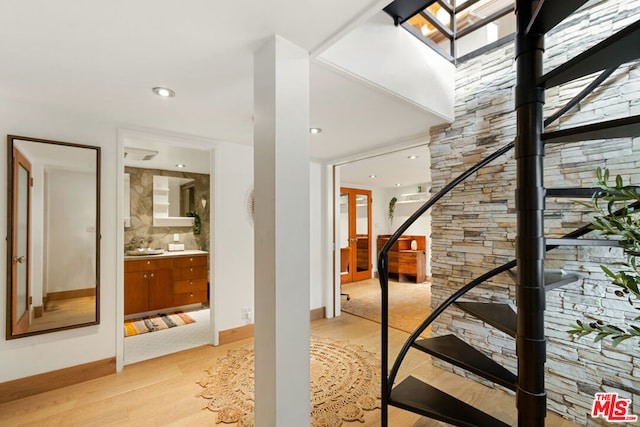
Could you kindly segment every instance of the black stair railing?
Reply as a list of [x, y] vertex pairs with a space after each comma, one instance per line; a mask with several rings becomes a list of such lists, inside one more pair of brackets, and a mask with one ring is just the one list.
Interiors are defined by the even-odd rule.
[[[388, 372], [388, 252], [406, 230], [438, 201], [471, 175], [494, 160], [511, 150], [516, 142], [511, 142], [467, 170], [447, 185], [423, 205], [409, 218], [403, 223], [380, 251], [378, 259], [378, 267], [379, 277], [382, 293], [381, 297], [382, 357], [382, 381], [383, 419], [386, 420], [387, 399], [392, 387], [400, 365], [412, 342], [450, 305], [467, 292], [483, 282], [505, 271], [512, 269], [516, 265], [514, 260], [492, 270], [466, 285], [456, 292], [431, 314], [412, 334], [406, 342], [397, 357], [391, 372]], [[618, 67], [614, 66], [605, 70], [563, 107], [544, 120], [545, 127], [564, 115], [590, 94], [608, 78]], [[563, 237], [580, 237], [589, 231], [588, 225]], [[548, 246], [547, 250], [555, 248]]]
[[[388, 368], [388, 272], [387, 268], [388, 252], [394, 243], [387, 243], [380, 253], [378, 265], [384, 304], [382, 308], [382, 374], [382, 426], [387, 427], [387, 417], [388, 401], [398, 372], [403, 361], [412, 345], [419, 337], [442, 313], [459, 299], [471, 290], [501, 273], [511, 270], [517, 266], [517, 260], [512, 260], [485, 273], [462, 287], [447, 298], [444, 302], [431, 312], [429, 316], [412, 332], [398, 353], [390, 372]], [[423, 214], [441, 198], [454, 188], [471, 174], [510, 150], [514, 144], [509, 144], [471, 168], [459, 177], [428, 201], [417, 211]], [[593, 230], [590, 224], [586, 224], [554, 240], [569, 239], [574, 239], [584, 236]], [[397, 240], [413, 221], [410, 217], [399, 229], [390, 240]], [[612, 216], [620, 215], [625, 209], [630, 208], [636, 209], [640, 208], [640, 202], [634, 202], [627, 207], [617, 210]], [[601, 197], [606, 194], [603, 190], [596, 188], [588, 189], [594, 197]], [[550, 251], [560, 246], [556, 244], [546, 245], [545, 251]]]
[[387, 393], [390, 393], [401, 364], [415, 340], [417, 340], [421, 333], [430, 326], [439, 315], [461, 297], [477, 286], [499, 274], [512, 269], [516, 266], [516, 261], [513, 260], [490, 271], [475, 279], [459, 289], [448, 298], [429, 315], [416, 329], [407, 340], [396, 357], [395, 362], [389, 374]]
[[[388, 387], [387, 392], [390, 393], [401, 364], [408, 351], [411, 347], [413, 342], [419, 338], [420, 334], [426, 330], [440, 314], [468, 292], [488, 280], [504, 272], [511, 270], [517, 266], [516, 260], [512, 260], [504, 264], [493, 269], [482, 275], [460, 288], [442, 303], [413, 331], [397, 355], [393, 366], [388, 375]], [[558, 239], [573, 239], [581, 237], [593, 231], [589, 223], [562, 236]], [[602, 197], [607, 193], [597, 188], [590, 190], [598, 197]], [[627, 207], [635, 209], [640, 208], [640, 202], [634, 202]], [[546, 245], [546, 252], [555, 249], [560, 246], [554, 244], [552, 245]], [[626, 208], [622, 208], [611, 215], [616, 216], [622, 214]]]
[[[541, 75], [542, 54], [544, 47], [543, 35], [583, 4], [586, 0], [567, 0], [567, 4], [547, 1], [517, 0], [516, 14], [518, 23], [516, 42], [517, 77], [516, 94], [517, 135], [516, 152], [518, 187], [516, 191], [517, 232], [516, 251], [519, 260], [518, 283], [516, 298], [518, 307], [517, 332], [518, 373], [516, 398], [518, 410], [518, 426], [542, 426], [546, 415], [546, 394], [544, 386], [544, 360], [546, 355], [544, 329], [544, 295], [546, 291], [543, 271], [545, 252], [563, 244], [578, 244], [575, 239], [591, 231], [591, 227], [586, 225], [564, 236], [565, 240], [545, 238], [543, 232], [544, 198], [548, 196], [543, 184], [542, 158], [545, 144], [559, 142], [563, 143], [637, 136], [640, 131], [640, 115], [553, 132], [543, 133], [540, 124], [546, 126], [571, 109], [589, 94], [621, 64], [638, 58], [637, 46], [640, 42], [640, 21], [637, 21], [548, 73]], [[429, 412], [424, 408], [406, 404], [401, 406], [391, 396], [394, 380], [402, 360], [417, 338], [439, 314], [468, 291], [494, 276], [516, 266], [517, 261], [511, 261], [481, 276], [454, 293], [416, 329], [399, 354], [390, 373], [388, 367], [388, 252], [410, 225], [467, 177], [515, 146], [510, 144], [468, 170], [453, 181], [426, 203], [402, 225], [380, 251], [378, 266], [380, 276], [382, 307], [382, 426], [387, 427], [388, 403], [420, 413]], [[543, 121], [544, 90], [598, 71], [603, 73], [566, 105]], [[560, 189], [549, 192], [549, 196], [565, 197], [573, 189]], [[414, 393], [416, 387], [409, 387], [401, 393]], [[491, 418], [482, 424], [498, 422]], [[413, 4], [420, 0], [404, 0]], [[465, 421], [461, 425], [473, 425]], [[446, 421], [450, 419], [434, 417]]]
[[388, 263], [388, 254], [390, 250], [404, 232], [439, 200], [451, 191], [458, 185], [474, 173], [502, 155], [510, 151], [514, 146], [516, 142], [511, 142], [479, 162], [464, 172], [448, 184], [424, 204], [402, 224], [386, 243], [380, 251], [378, 258], [378, 266], [379, 280], [381, 288], [381, 340], [382, 406], [381, 414], [382, 418], [382, 426], [386, 427], [387, 423], [388, 400], [390, 388], [393, 383], [389, 383], [388, 370], [388, 280], [389, 276]]

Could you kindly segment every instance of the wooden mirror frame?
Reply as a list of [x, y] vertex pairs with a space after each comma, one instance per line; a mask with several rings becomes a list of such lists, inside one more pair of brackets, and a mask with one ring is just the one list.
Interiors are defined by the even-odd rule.
[[[64, 142], [12, 135], [7, 135], [8, 162], [7, 171], [7, 246], [6, 263], [7, 267], [6, 314], [6, 340], [78, 328], [100, 324], [100, 243], [101, 239], [100, 216], [101, 158], [101, 147]], [[95, 152], [95, 175], [96, 181], [95, 194], [96, 198], [95, 215], [95, 313], [94, 320], [81, 322], [57, 327], [55, 326], [47, 329], [30, 331], [19, 333], [13, 332], [13, 290], [14, 286], [12, 269], [13, 261], [13, 247], [14, 243], [13, 228], [15, 219], [13, 210], [14, 196], [14, 149], [16, 141], [21, 141], [92, 150]], [[29, 239], [29, 246], [32, 240]]]

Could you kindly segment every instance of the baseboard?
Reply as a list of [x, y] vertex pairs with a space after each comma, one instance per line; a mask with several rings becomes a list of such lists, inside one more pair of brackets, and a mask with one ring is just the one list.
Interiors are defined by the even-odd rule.
[[[239, 327], [221, 331], [219, 333], [219, 345], [222, 345], [245, 339], [254, 337], [254, 324]], [[326, 311], [325, 307], [310, 310], [310, 321], [321, 319], [326, 317]]]
[[319, 307], [321, 308], [312, 309], [310, 312], [310, 321], [312, 321], [320, 319], [324, 319], [326, 316], [326, 311], [325, 307]]
[[33, 312], [34, 318], [39, 318], [43, 316], [44, 308], [44, 306], [40, 305], [42, 306], [33, 306]]
[[67, 291], [53, 292], [49, 292], [47, 295], [47, 300], [50, 301], [61, 300], [66, 299], [83, 297], [94, 296], [96, 295], [96, 291], [95, 286], [94, 288], [90, 288], [71, 290]]
[[222, 331], [219, 332], [219, 345], [223, 345], [244, 339], [254, 337], [254, 325], [252, 324], [247, 325]]
[[108, 375], [116, 373], [116, 358], [112, 357], [71, 367], [23, 378], [2, 383], [0, 383], [0, 404], [60, 388], [86, 381]]

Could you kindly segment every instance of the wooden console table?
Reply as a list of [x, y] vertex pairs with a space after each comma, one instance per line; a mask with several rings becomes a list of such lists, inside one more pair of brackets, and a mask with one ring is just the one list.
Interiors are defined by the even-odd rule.
[[[415, 235], [403, 235], [393, 246], [389, 252], [389, 269], [390, 277], [396, 274], [399, 282], [412, 281], [416, 283], [421, 283], [426, 281], [426, 237]], [[379, 235], [377, 239], [377, 249], [379, 252], [392, 235]], [[411, 250], [411, 242], [416, 240], [416, 250]]]

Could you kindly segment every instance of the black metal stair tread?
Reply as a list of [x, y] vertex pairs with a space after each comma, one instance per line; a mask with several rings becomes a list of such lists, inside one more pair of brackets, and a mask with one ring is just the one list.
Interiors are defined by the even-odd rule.
[[571, 238], [546, 238], [545, 240], [547, 247], [550, 246], [597, 246], [614, 247], [618, 247], [619, 243], [615, 240], [603, 239], [593, 239]]
[[640, 55], [640, 51], [636, 47], [640, 45], [640, 20], [636, 22], [616, 33], [539, 78], [537, 84], [542, 87], [549, 88], [565, 83], [604, 69], [637, 59]]
[[517, 315], [508, 304], [494, 303], [461, 302], [454, 302], [455, 305], [464, 311], [480, 319], [514, 338], [516, 336], [517, 324]]
[[597, 187], [586, 188], [576, 187], [566, 187], [562, 188], [546, 188], [546, 197], [574, 198], [591, 198], [595, 194], [604, 191]]
[[578, 275], [570, 273], [554, 272], [545, 272], [544, 278], [545, 280], [545, 287], [546, 291], [558, 288], [567, 284], [569, 284], [579, 280], [580, 277]]
[[[545, 270], [544, 273], [544, 282], [546, 290], [551, 290], [572, 283], [576, 281], [580, 278], [577, 274], [569, 273], [565, 273], [561, 271]], [[515, 282], [517, 282], [517, 271], [517, 269], [509, 270], [509, 273]]]
[[436, 337], [418, 340], [412, 344], [413, 347], [454, 365], [458, 366], [468, 371], [515, 391], [517, 386], [517, 376], [484, 354], [460, 339], [453, 335], [444, 335]]
[[546, 143], [556, 143], [579, 142], [590, 140], [619, 138], [640, 136], [640, 115], [636, 115], [623, 118], [560, 130], [543, 133], [540, 138]]
[[545, 34], [587, 2], [589, 0], [566, 0], [560, 1], [546, 0], [541, 0], [538, 5], [531, 20], [525, 31], [529, 34]]
[[418, 1], [412, 0], [395, 0], [382, 9], [395, 20], [393, 21], [401, 24], [427, 7], [432, 2], [427, 0]]
[[458, 426], [471, 427], [509, 427], [508, 425], [486, 413], [477, 409], [472, 406], [413, 377], [409, 376], [394, 388], [391, 392], [389, 404], [425, 416]]

